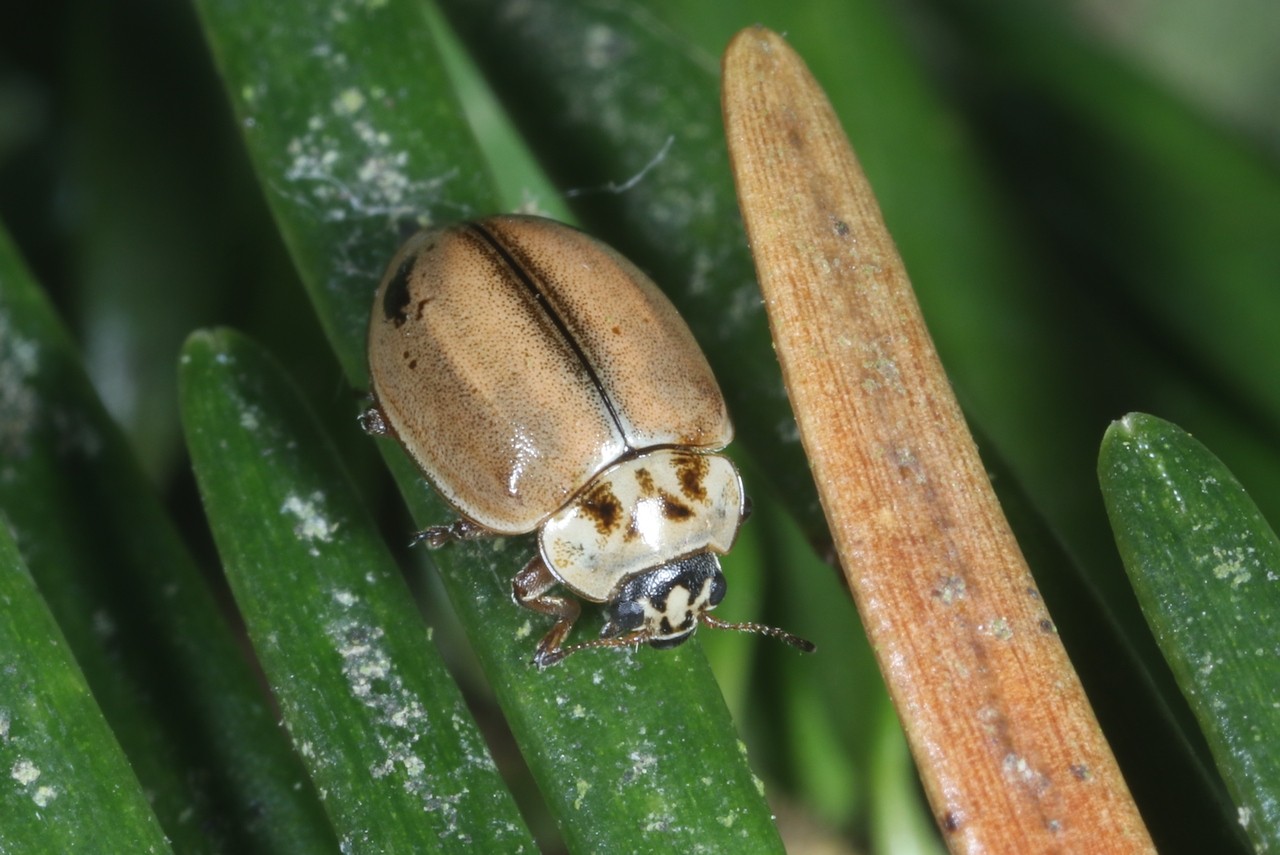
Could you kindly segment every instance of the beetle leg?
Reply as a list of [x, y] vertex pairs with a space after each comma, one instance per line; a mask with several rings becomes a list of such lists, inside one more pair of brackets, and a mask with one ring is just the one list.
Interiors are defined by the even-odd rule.
[[415, 533], [410, 542], [410, 547], [425, 544], [429, 548], [436, 549], [452, 541], [462, 541], [475, 539], [491, 535], [489, 530], [468, 520], [460, 518], [448, 525], [438, 526], [432, 526]]
[[580, 614], [579, 602], [569, 597], [552, 595], [547, 592], [559, 582], [548, 569], [540, 556], [535, 556], [513, 579], [513, 592], [518, 605], [555, 617], [557, 622], [538, 644], [533, 661], [538, 667], [546, 667], [559, 661], [565, 654], [560, 647]]

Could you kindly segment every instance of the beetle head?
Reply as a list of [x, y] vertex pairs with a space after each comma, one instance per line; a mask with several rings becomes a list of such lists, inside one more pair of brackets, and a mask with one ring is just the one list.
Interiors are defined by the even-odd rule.
[[621, 643], [647, 643], [656, 648], [669, 648], [681, 644], [693, 634], [699, 624], [718, 628], [756, 633], [776, 638], [804, 652], [812, 652], [816, 647], [810, 642], [778, 628], [751, 622], [723, 622], [709, 613], [722, 601], [726, 591], [726, 583], [717, 557], [708, 551], [662, 565], [650, 571], [639, 574], [624, 582], [606, 611], [606, 622], [601, 633], [602, 638]]
[[750, 622], [732, 623], [717, 619], [709, 613], [724, 598], [726, 583], [716, 554], [702, 552], [673, 561], [630, 577], [619, 586], [605, 611], [606, 620], [599, 639], [559, 648], [542, 656], [538, 664], [544, 667], [560, 661], [572, 653], [587, 649], [630, 646], [647, 643], [656, 648], [672, 648], [688, 640], [700, 623], [717, 628], [750, 632], [774, 637], [804, 652], [812, 652], [815, 648], [812, 643], [778, 628]]
[[717, 557], [708, 551], [661, 565], [653, 570], [635, 575], [622, 584], [605, 612], [606, 622], [601, 633], [602, 637], [632, 636], [657, 648], [669, 648], [679, 645], [692, 635], [704, 614], [719, 604], [725, 595], [726, 583]]

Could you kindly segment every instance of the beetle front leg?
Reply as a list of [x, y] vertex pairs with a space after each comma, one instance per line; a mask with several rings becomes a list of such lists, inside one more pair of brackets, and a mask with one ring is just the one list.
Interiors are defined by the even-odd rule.
[[540, 555], [533, 558], [513, 579], [513, 593], [518, 604], [526, 608], [555, 617], [557, 622], [538, 644], [533, 663], [541, 668], [557, 663], [567, 654], [562, 648], [563, 643], [580, 613], [580, 605], [576, 600], [568, 597], [549, 594], [549, 590], [560, 582], [551, 574]]

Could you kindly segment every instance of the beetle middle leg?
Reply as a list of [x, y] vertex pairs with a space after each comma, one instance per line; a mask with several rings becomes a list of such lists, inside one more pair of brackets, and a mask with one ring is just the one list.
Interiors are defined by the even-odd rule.
[[559, 582], [550, 572], [540, 556], [535, 556], [513, 579], [513, 593], [518, 604], [526, 608], [555, 617], [557, 622], [538, 644], [533, 661], [538, 667], [546, 667], [560, 661], [567, 653], [562, 648], [563, 643], [580, 613], [580, 604], [573, 598], [547, 593]]
[[491, 531], [468, 520], [460, 518], [448, 525], [432, 526], [415, 533], [410, 542], [410, 547], [424, 544], [433, 550], [453, 541], [465, 541], [490, 536]]

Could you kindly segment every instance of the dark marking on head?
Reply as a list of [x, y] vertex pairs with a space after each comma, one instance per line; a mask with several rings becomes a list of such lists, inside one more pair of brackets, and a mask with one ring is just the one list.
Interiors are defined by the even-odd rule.
[[670, 635], [674, 633], [687, 631], [697, 622], [691, 611], [686, 610], [685, 614], [678, 625], [671, 623], [672, 616], [669, 611], [669, 599], [671, 592], [678, 588], [686, 591], [687, 601], [691, 604], [695, 598], [694, 593], [682, 582], [676, 581], [668, 586], [655, 590], [648, 599], [650, 608], [661, 614], [660, 631], [661, 635]]
[[666, 637], [651, 638], [648, 643], [653, 649], [671, 649], [683, 644], [692, 636], [692, 632]]
[[607, 484], [601, 483], [592, 488], [583, 498], [580, 505], [585, 515], [592, 519], [598, 532], [606, 536], [615, 531], [621, 523], [623, 512], [621, 503], [609, 488]]
[[642, 496], [651, 496], [656, 494], [656, 487], [651, 473], [645, 468], [637, 468], [634, 474]]
[[399, 266], [387, 284], [383, 299], [383, 310], [385, 319], [392, 322], [397, 329], [406, 322], [407, 318], [406, 310], [410, 299], [409, 286], [409, 278], [417, 259], [417, 254], [410, 254]]
[[677, 630], [682, 632], [689, 631], [696, 625], [696, 618], [692, 610], [687, 610], [684, 617], [681, 620]]
[[686, 498], [692, 501], [705, 503], [707, 496], [705, 480], [710, 468], [707, 458], [703, 455], [689, 454], [676, 457], [676, 474], [681, 487], [681, 491]]

